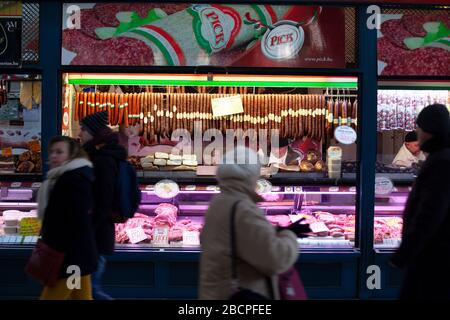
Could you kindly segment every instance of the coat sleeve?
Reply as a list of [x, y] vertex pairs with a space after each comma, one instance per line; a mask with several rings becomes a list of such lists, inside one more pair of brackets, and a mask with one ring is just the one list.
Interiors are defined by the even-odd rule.
[[392, 260], [395, 265], [402, 267], [409, 261], [413, 261], [416, 256], [423, 252], [424, 248], [430, 245], [430, 241], [435, 237], [436, 233], [446, 218], [450, 208], [450, 198], [448, 192], [450, 189], [450, 174], [448, 168], [448, 162], [440, 160], [433, 167], [433, 172], [423, 175], [420, 188], [425, 191], [420, 194], [420, 199], [413, 209], [415, 213], [411, 218], [410, 222], [404, 230], [401, 246], [397, 251]]
[[95, 200], [94, 221], [96, 225], [106, 220], [107, 221], [111, 220], [114, 193], [114, 189], [118, 168], [115, 160], [110, 157], [100, 157], [94, 162], [95, 174], [94, 190]]
[[284, 272], [294, 265], [298, 257], [298, 248], [297, 237], [293, 232], [286, 230], [279, 232], [268, 222], [264, 216], [256, 206], [247, 207], [243, 210], [238, 210], [240, 206], [244, 207], [246, 205], [243, 202], [238, 206], [235, 223], [237, 252], [239, 258], [245, 261], [269, 277]]

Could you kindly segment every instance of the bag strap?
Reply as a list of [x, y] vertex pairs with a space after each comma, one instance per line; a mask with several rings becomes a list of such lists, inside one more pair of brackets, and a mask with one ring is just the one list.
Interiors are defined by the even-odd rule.
[[234, 289], [237, 289], [239, 286], [238, 282], [237, 269], [236, 262], [237, 258], [235, 227], [235, 223], [236, 209], [239, 202], [240, 201], [238, 201], [233, 204], [231, 211], [230, 222], [230, 233], [231, 255], [231, 262], [232, 280], [232, 284]]
[[[231, 256], [232, 286], [232, 291], [236, 291], [240, 288], [238, 276], [237, 271], [237, 263], [236, 265], [237, 257], [236, 237], [235, 224], [236, 210], [239, 200], [233, 204], [231, 211], [230, 222], [230, 236], [231, 252]], [[275, 298], [274, 293], [274, 289], [270, 277], [266, 277], [266, 281], [268, 285], [270, 294], [273, 300]]]

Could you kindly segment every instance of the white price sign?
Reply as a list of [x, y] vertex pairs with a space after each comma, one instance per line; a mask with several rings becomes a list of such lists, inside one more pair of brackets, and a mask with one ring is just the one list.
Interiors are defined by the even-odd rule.
[[301, 219], [303, 217], [300, 215], [294, 215], [290, 214], [289, 217], [292, 223], [294, 223]]
[[169, 228], [155, 228], [153, 232], [153, 237], [152, 244], [161, 246], [164, 245], [168, 245], [169, 243]]
[[393, 191], [394, 187], [393, 183], [389, 178], [385, 177], [376, 177], [375, 182], [375, 194], [378, 195], [388, 195]]
[[200, 244], [200, 233], [197, 231], [183, 231], [183, 245], [199, 246]]
[[324, 222], [315, 222], [310, 224], [310, 228], [314, 234], [315, 233], [328, 232], [329, 230], [329, 229], [325, 224]]
[[357, 134], [355, 130], [351, 127], [347, 126], [340, 126], [335, 129], [334, 135], [336, 140], [341, 143], [347, 145], [353, 144], [356, 140], [357, 138]]
[[243, 107], [242, 99], [240, 95], [232, 96], [220, 98], [211, 99], [213, 117], [218, 117], [236, 114], [242, 113], [244, 112]]
[[142, 227], [138, 227], [134, 228], [131, 228], [126, 230], [130, 243], [134, 244], [138, 243], [147, 239], [147, 236], [144, 231]]

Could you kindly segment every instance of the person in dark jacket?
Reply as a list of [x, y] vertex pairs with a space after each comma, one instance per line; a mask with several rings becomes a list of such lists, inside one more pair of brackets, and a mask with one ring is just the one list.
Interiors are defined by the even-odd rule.
[[95, 177], [94, 190], [94, 224], [97, 247], [100, 255], [98, 270], [94, 273], [92, 278], [93, 292], [94, 299], [99, 300], [111, 300], [110, 296], [104, 292], [101, 286], [101, 279], [105, 269], [106, 261], [105, 256], [113, 254], [115, 245], [115, 226], [112, 217], [114, 190], [115, 183], [118, 175], [118, 161], [127, 159], [127, 153], [124, 147], [118, 144], [119, 139], [118, 134], [112, 131], [108, 126], [108, 113], [105, 111], [92, 114], [86, 117], [81, 120], [81, 129], [79, 137], [94, 166]]
[[405, 208], [402, 241], [401, 245], [392, 259], [392, 264], [404, 270], [404, 278], [399, 299], [450, 299], [450, 145], [450, 117], [447, 108], [443, 105], [435, 104], [424, 108], [417, 118], [417, 133], [421, 150], [429, 154], [421, 169], [410, 194]]
[[[90, 276], [97, 268], [98, 256], [96, 247], [92, 222], [93, 194], [93, 184], [94, 178], [92, 165], [76, 140], [68, 137], [58, 136], [51, 140], [49, 146], [49, 160], [50, 168], [47, 177], [38, 193], [38, 209], [39, 217], [43, 219], [41, 235], [44, 242], [53, 249], [65, 254], [58, 281], [53, 287], [45, 286], [40, 298], [44, 300], [64, 299], [81, 300], [92, 300], [92, 293]], [[69, 266], [78, 267], [81, 277], [79, 281], [79, 288], [71, 289], [67, 284], [68, 278], [74, 274]]]

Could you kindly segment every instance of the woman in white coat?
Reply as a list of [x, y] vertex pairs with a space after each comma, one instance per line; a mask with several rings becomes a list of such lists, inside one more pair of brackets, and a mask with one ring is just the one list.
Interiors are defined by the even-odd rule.
[[[236, 208], [235, 227], [237, 254], [237, 273], [240, 286], [265, 296], [270, 299], [279, 299], [277, 275], [284, 272], [294, 265], [298, 258], [299, 252], [296, 233], [286, 229], [278, 231], [268, 222], [264, 214], [257, 206], [257, 202], [261, 200], [255, 191], [257, 181], [260, 175], [260, 167], [257, 154], [251, 150], [240, 146], [225, 156], [225, 164], [220, 165], [217, 172], [217, 178], [221, 191], [211, 202], [205, 218], [205, 224], [201, 235], [202, 255], [201, 253], [199, 299], [228, 299], [233, 292], [231, 264], [230, 227], [230, 217], [233, 204], [239, 202]], [[245, 155], [245, 159], [238, 159]], [[234, 155], [238, 157], [237, 162]]]

